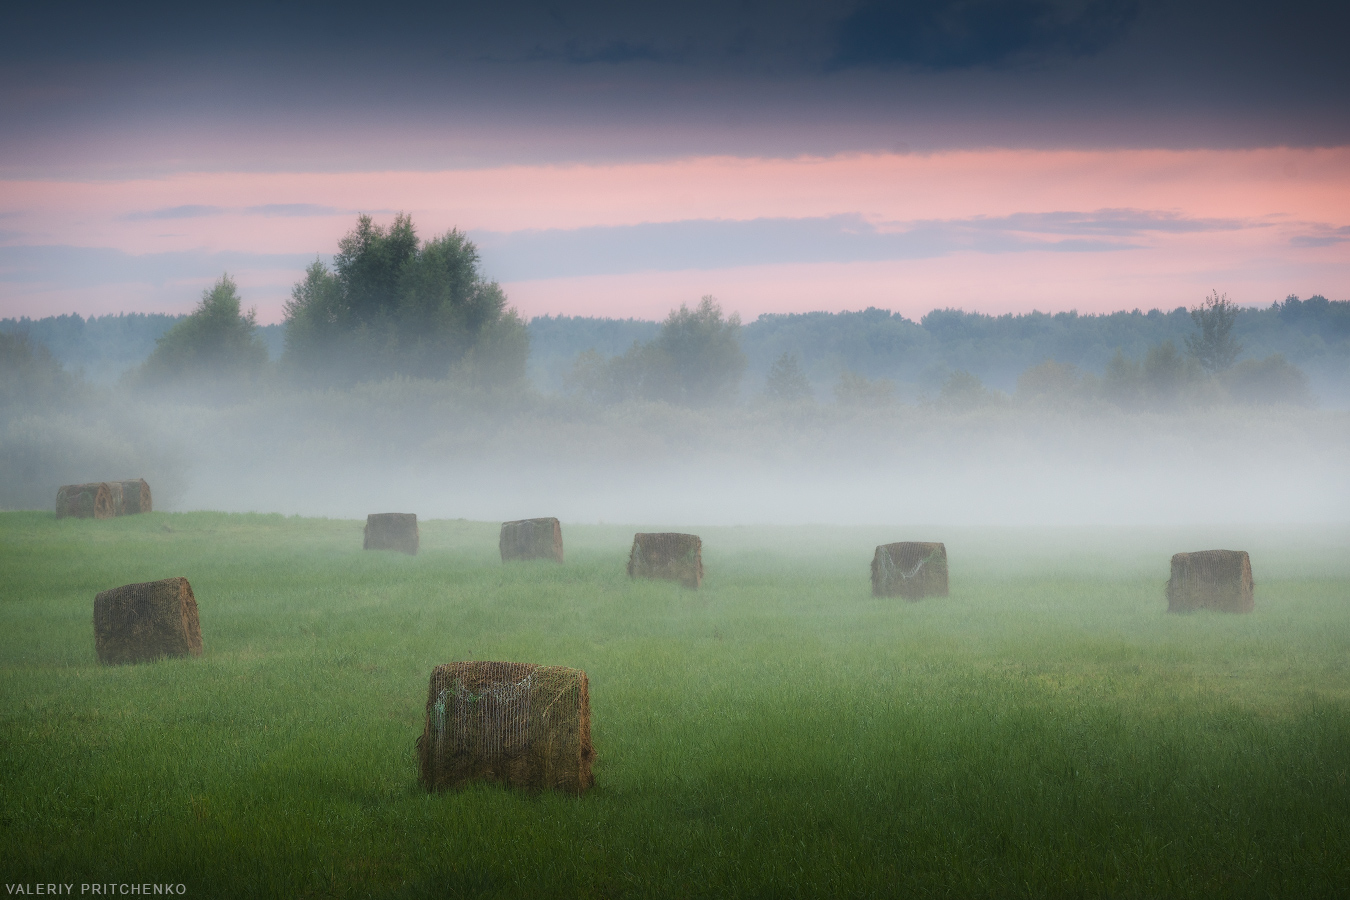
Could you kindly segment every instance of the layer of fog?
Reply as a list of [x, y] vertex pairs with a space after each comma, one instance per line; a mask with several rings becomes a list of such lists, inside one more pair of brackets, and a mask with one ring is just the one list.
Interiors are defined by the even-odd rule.
[[[330, 394], [313, 409], [293, 398], [236, 408], [145, 408], [142, 415], [175, 423], [176, 465], [168, 465], [159, 508], [265, 512], [349, 518], [385, 511], [416, 512], [420, 517], [498, 520], [554, 515], [566, 522], [634, 523], [662, 529], [685, 525], [919, 523], [962, 525], [1159, 525], [1213, 523], [1336, 523], [1350, 521], [1350, 469], [1343, 449], [1350, 444], [1350, 416], [1335, 411], [1218, 409], [1193, 413], [1096, 416], [1003, 408], [953, 415], [916, 407], [844, 411], [827, 407], [745, 407], [699, 412], [650, 403], [599, 407], [558, 403], [515, 409], [384, 396], [378, 391], [353, 400]], [[88, 470], [80, 478], [114, 477]]]

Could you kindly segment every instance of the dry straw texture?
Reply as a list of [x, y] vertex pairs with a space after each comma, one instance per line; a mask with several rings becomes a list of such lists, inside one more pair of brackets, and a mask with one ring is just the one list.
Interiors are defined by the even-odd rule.
[[1249, 557], [1247, 551], [1209, 550], [1196, 552], [1175, 554], [1171, 560], [1171, 574], [1166, 590], [1169, 612], [1188, 612], [1200, 609], [1210, 609], [1228, 612], [1245, 613], [1254, 610], [1254, 588]]
[[135, 479], [109, 482], [109, 486], [113, 488], [115, 515], [131, 515], [151, 512], [153, 508], [150, 487], [144, 479]]
[[637, 533], [634, 537], [627, 569], [628, 575], [634, 578], [662, 579], [676, 581], [691, 589], [699, 589], [704, 574], [701, 558], [701, 539], [695, 535], [675, 533]]
[[581, 795], [593, 785], [588, 682], [584, 671], [570, 668], [505, 662], [458, 662], [438, 666], [432, 671], [427, 698], [425, 731], [417, 742], [421, 781], [428, 791], [455, 789], [475, 780], [494, 781], [529, 790], [549, 789]]
[[502, 561], [514, 560], [551, 559], [561, 564], [564, 560], [560, 522], [556, 517], [512, 521], [503, 523], [500, 530], [499, 548]]
[[58, 490], [55, 510], [57, 518], [71, 517], [100, 519], [111, 518], [116, 515], [113, 492], [109, 484], [105, 482], [61, 486]]
[[413, 555], [418, 553], [420, 538], [416, 514], [404, 513], [369, 514], [365, 526], [363, 548], [367, 550], [394, 550]]
[[100, 592], [94, 600], [94, 627], [98, 659], [104, 664], [115, 664], [147, 661], [165, 657], [201, 656], [202, 646], [197, 605], [187, 578], [177, 577], [153, 582], [132, 584]]
[[931, 596], [948, 596], [948, 567], [945, 546], [942, 542], [897, 542], [876, 547], [871, 567], [872, 592], [875, 597], [898, 596], [913, 600]]

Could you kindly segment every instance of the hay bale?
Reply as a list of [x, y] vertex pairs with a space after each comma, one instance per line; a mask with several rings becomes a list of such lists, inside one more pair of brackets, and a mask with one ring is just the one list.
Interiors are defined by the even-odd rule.
[[945, 545], [940, 542], [898, 542], [876, 546], [871, 568], [872, 592], [875, 597], [898, 596], [913, 600], [931, 596], [948, 596], [948, 569]]
[[109, 487], [113, 488], [115, 515], [131, 515], [151, 512], [153, 507], [150, 489], [147, 482], [142, 479], [109, 482]]
[[177, 577], [146, 583], [131, 584], [101, 592], [95, 596], [93, 617], [98, 658], [104, 664], [115, 664], [154, 660], [163, 657], [201, 656], [202, 646], [197, 605], [187, 578]]
[[420, 532], [418, 527], [416, 514], [402, 513], [369, 514], [364, 533], [363, 550], [394, 550], [413, 555], [418, 553], [420, 542]]
[[123, 515], [124, 499], [123, 485], [120, 481], [106, 482], [108, 488], [114, 517]]
[[115, 513], [113, 493], [109, 484], [105, 482], [61, 486], [58, 490], [55, 510], [57, 518], [72, 517], [101, 519], [114, 517]]
[[563, 667], [503, 662], [459, 662], [436, 666], [430, 677], [424, 733], [417, 742], [421, 782], [428, 791], [454, 789], [476, 780], [494, 781], [529, 790], [552, 789], [580, 795], [593, 785], [588, 680], [584, 671]]
[[676, 581], [691, 589], [699, 589], [704, 574], [701, 558], [701, 539], [695, 535], [675, 533], [637, 533], [634, 537], [627, 569], [628, 575], [633, 578], [662, 579]]
[[510, 560], [551, 559], [561, 564], [564, 560], [560, 523], [558, 519], [549, 517], [513, 521], [502, 523], [499, 540], [499, 551], [503, 562]]
[[1254, 586], [1248, 553], [1244, 551], [1211, 550], [1176, 554], [1172, 557], [1170, 578], [1166, 590], [1169, 612], [1188, 612], [1200, 609], [1211, 609], [1228, 612], [1245, 613], [1254, 610]]

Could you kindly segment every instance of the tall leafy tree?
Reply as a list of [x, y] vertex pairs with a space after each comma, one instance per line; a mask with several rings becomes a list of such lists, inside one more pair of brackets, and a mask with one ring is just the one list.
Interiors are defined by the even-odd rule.
[[361, 215], [355, 228], [341, 239], [334, 264], [338, 281], [341, 285], [346, 314], [352, 324], [374, 326], [388, 322], [393, 316], [398, 305], [402, 278], [405, 267], [418, 254], [418, 239], [410, 217], [399, 213], [392, 224], [386, 228], [376, 225], [369, 215]]
[[65, 398], [74, 386], [74, 380], [62, 367], [45, 346], [31, 342], [26, 335], [0, 332], [0, 411], [25, 405], [43, 406]]
[[1165, 407], [1179, 403], [1184, 399], [1188, 388], [1193, 388], [1200, 377], [1195, 367], [1197, 361], [1188, 359], [1179, 352], [1170, 340], [1148, 350], [1141, 368], [1141, 386], [1146, 397], [1153, 405]]
[[457, 229], [420, 244], [410, 217], [401, 213], [389, 227], [381, 227], [365, 214], [340, 242], [331, 273], [318, 259], [294, 287], [285, 311], [287, 359], [300, 368], [321, 374], [328, 380], [351, 381], [398, 374], [438, 378], [454, 372], [497, 383], [523, 381], [529, 339], [523, 323], [508, 306], [500, 286], [481, 277], [477, 248]]
[[700, 406], [734, 399], [748, 362], [739, 344], [740, 318], [735, 314], [725, 317], [715, 298], [706, 295], [694, 310], [683, 304], [665, 319], [655, 339], [645, 344], [635, 341], [627, 353], [606, 359], [592, 349], [579, 355], [567, 381], [571, 388], [602, 402], [617, 402], [634, 399], [660, 400], [690, 406]]
[[1198, 335], [1187, 336], [1185, 340], [1188, 353], [1198, 362], [1205, 371], [1214, 374], [1225, 370], [1232, 366], [1243, 347], [1230, 336], [1240, 310], [1237, 306], [1215, 290], [1198, 306], [1190, 310], [1190, 316], [1200, 331]]
[[293, 287], [290, 300], [284, 306], [286, 357], [307, 367], [312, 367], [320, 361], [324, 353], [351, 328], [338, 278], [317, 258], [307, 269], [304, 278]]
[[748, 363], [739, 343], [740, 319], [736, 313], [725, 317], [716, 299], [708, 294], [692, 311], [684, 303], [666, 318], [656, 339], [646, 347], [645, 394], [653, 399], [662, 399], [689, 405], [702, 405], [734, 398]]
[[771, 366], [766, 379], [765, 394], [772, 400], [780, 402], [799, 402], [810, 398], [812, 394], [810, 382], [801, 370], [796, 354], [786, 350]]
[[139, 380], [149, 384], [204, 379], [233, 378], [256, 373], [267, 361], [267, 350], [256, 330], [256, 314], [254, 310], [242, 313], [236, 282], [225, 273], [212, 287], [204, 290], [200, 302], [191, 314], [178, 322], [158, 340], [154, 349], [139, 371]]

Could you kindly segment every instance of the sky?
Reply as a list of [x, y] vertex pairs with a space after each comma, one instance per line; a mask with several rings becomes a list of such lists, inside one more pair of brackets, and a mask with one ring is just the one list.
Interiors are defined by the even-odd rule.
[[991, 313], [1075, 310], [1083, 313], [1196, 304], [1215, 289], [1241, 304], [1266, 305], [1289, 294], [1350, 298], [1350, 61], [1340, 45], [1350, 26], [1345, 4], [1075, 0], [858, 0], [851, 2], [372, 4], [29, 4], [0, 29], [0, 317], [191, 311], [204, 287], [228, 271], [261, 322], [280, 322], [291, 287], [315, 256], [326, 259], [362, 212], [382, 222], [408, 211], [424, 239], [458, 227], [478, 244], [484, 275], [501, 282], [520, 313], [655, 318], [709, 293], [747, 320], [764, 313], [885, 307], [915, 318], [939, 306]]

